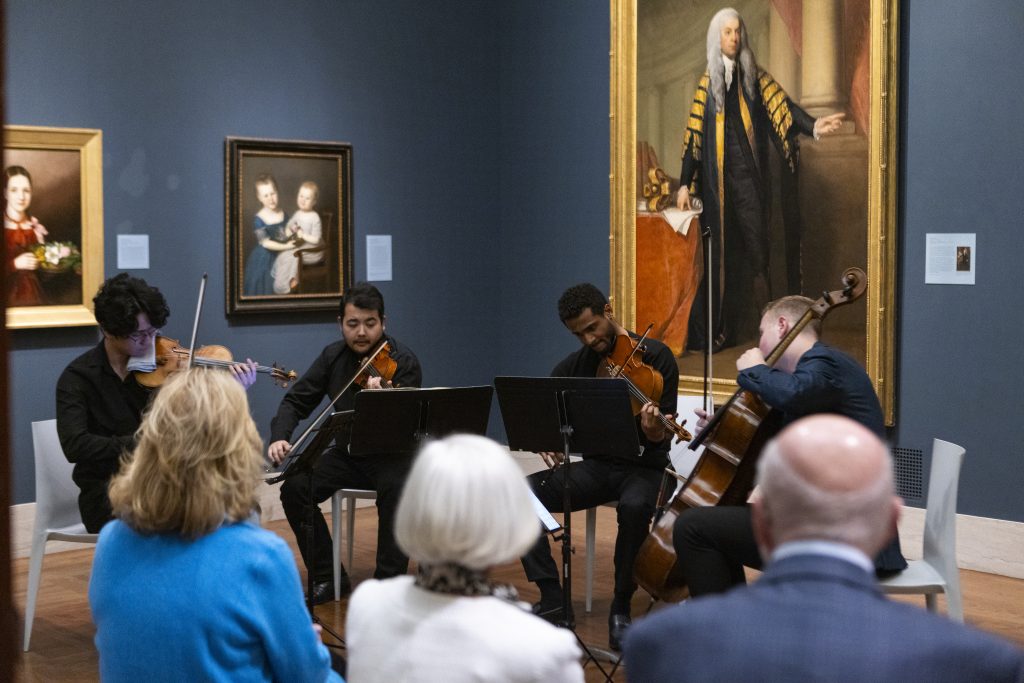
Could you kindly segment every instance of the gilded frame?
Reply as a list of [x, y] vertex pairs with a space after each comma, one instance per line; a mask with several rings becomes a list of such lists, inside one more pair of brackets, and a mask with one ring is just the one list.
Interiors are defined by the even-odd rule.
[[[227, 314], [334, 310], [353, 277], [353, 229], [352, 146], [348, 143], [257, 139], [230, 137], [225, 140], [225, 301]], [[260, 208], [255, 189], [256, 178], [269, 173], [278, 188], [278, 207], [284, 213], [286, 227], [291, 225], [297, 214], [299, 192], [311, 181], [316, 189], [315, 211], [324, 249], [316, 264], [300, 266], [291, 281], [295, 288], [280, 292], [275, 288], [290, 279], [276, 277], [277, 259], [297, 258], [301, 252], [294, 250], [256, 254], [264, 249], [255, 237], [255, 214]], [[274, 289], [269, 289], [270, 281], [261, 283], [248, 276], [269, 269], [267, 276], [273, 280]], [[318, 269], [315, 279], [302, 273]], [[296, 246], [309, 248], [310, 242]]]
[[57, 304], [10, 306], [6, 309], [6, 329], [66, 327], [95, 325], [92, 298], [103, 281], [104, 269], [104, 233], [102, 163], [102, 131], [93, 129], [60, 128], [27, 126], [4, 126], [5, 166], [22, 165], [33, 174], [33, 200], [45, 200], [49, 166], [59, 167], [58, 180], [54, 180], [52, 187], [65, 188], [69, 195], [55, 198], [71, 207], [79, 209], [77, 217], [61, 230], [61, 219], [49, 219], [44, 211], [32, 210], [31, 215], [39, 214], [44, 225], [49, 221], [50, 236], [59, 240], [76, 242], [81, 254], [80, 276], [76, 271], [73, 276], [80, 279], [80, 291], [72, 294], [73, 301], [65, 300]]
[[[897, 222], [898, 23], [898, 0], [870, 0], [869, 83], [867, 161], [866, 264], [849, 263], [865, 268], [870, 283], [866, 295], [864, 357], [866, 369], [880, 398], [887, 425], [894, 425], [895, 405], [894, 379]], [[646, 0], [610, 0], [610, 197], [610, 293], [618, 317], [633, 329], [637, 328], [636, 168], [637, 150], [637, 4]], [[725, 398], [735, 391], [734, 369], [716, 365], [712, 387], [716, 397]], [[680, 381], [680, 393], [699, 394], [704, 386], [702, 377], [684, 373]]]

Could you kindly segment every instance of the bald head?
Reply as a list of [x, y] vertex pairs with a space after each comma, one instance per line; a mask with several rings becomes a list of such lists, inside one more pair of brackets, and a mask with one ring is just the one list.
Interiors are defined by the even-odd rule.
[[769, 552], [781, 543], [797, 540], [823, 540], [840, 542], [857, 547], [870, 557], [883, 547], [894, 531], [900, 502], [893, 494], [892, 468], [888, 449], [871, 431], [850, 419], [833, 415], [818, 415], [799, 420], [788, 427], [766, 446], [758, 467], [760, 499], [755, 509], [759, 539]]

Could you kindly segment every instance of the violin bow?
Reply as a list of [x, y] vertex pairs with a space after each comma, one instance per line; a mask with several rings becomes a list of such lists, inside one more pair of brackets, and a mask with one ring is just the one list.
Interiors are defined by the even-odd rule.
[[195, 352], [198, 329], [202, 311], [206, 286], [208, 278], [208, 274], [204, 272], [200, 281], [198, 297], [196, 306], [193, 326], [190, 339], [189, 352], [189, 368], [194, 367]]

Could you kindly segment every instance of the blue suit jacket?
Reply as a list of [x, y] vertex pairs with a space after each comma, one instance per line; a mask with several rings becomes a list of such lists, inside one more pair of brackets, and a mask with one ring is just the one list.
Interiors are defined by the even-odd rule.
[[1009, 643], [911, 605], [889, 601], [881, 594], [873, 576], [841, 559], [803, 554], [772, 563], [756, 583], [723, 594], [699, 598], [663, 610], [636, 622], [627, 633], [624, 648], [627, 677], [632, 683], [774, 681], [796, 681], [931, 683], [1024, 681], [1024, 654]]

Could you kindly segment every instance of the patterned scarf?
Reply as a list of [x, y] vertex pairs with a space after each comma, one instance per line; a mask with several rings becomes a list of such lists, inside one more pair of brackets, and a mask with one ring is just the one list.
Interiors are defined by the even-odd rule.
[[432, 592], [451, 595], [474, 596], [491, 596], [512, 602], [518, 602], [518, 594], [515, 588], [508, 584], [491, 582], [484, 571], [470, 569], [453, 563], [444, 563], [431, 565], [420, 564], [417, 569], [415, 584], [419, 587]]

